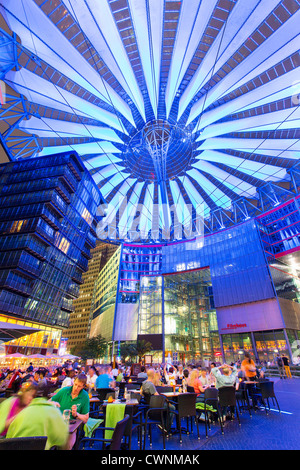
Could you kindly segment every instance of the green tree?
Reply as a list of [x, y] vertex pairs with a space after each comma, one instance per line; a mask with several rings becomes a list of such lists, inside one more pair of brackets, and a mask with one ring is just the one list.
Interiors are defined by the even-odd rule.
[[107, 343], [105, 339], [100, 335], [90, 338], [88, 338], [78, 351], [79, 356], [84, 360], [89, 359], [98, 359], [104, 356], [105, 356], [107, 348]]
[[134, 344], [122, 343], [120, 347], [120, 354], [122, 361], [126, 363], [128, 361], [133, 362], [134, 359], [136, 355], [136, 351], [135, 346]]
[[134, 350], [136, 357], [137, 355], [139, 359], [139, 363], [141, 363], [144, 355], [152, 351], [153, 347], [151, 343], [149, 341], [143, 340], [137, 340], [136, 344], [134, 346]]

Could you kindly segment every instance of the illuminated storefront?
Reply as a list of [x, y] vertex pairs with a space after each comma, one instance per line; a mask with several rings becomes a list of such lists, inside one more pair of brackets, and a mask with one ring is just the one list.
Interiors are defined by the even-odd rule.
[[44, 325], [34, 322], [18, 320], [1, 315], [0, 316], [0, 321], [11, 323], [15, 323], [29, 327], [38, 329], [41, 331], [4, 343], [2, 350], [2, 354], [12, 354], [16, 352], [27, 355], [36, 354], [41, 354], [46, 355], [46, 353], [50, 353], [57, 354], [59, 349], [61, 337], [61, 330], [55, 328], [48, 325]]

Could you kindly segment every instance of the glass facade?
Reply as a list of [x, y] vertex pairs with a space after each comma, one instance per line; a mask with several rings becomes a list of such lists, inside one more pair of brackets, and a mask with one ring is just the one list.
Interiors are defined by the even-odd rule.
[[73, 309], [73, 299], [77, 298], [82, 274], [87, 270], [90, 251], [96, 244], [97, 207], [103, 200], [101, 194], [90, 175], [76, 154], [70, 152], [58, 155], [33, 159], [25, 159], [21, 161], [0, 165], [0, 249], [1, 255], [0, 278], [0, 312], [7, 315], [62, 329], [68, 325], [69, 316]]
[[119, 246], [114, 252], [99, 274], [94, 288], [93, 299], [93, 318], [91, 324], [90, 337], [100, 335], [110, 343], [113, 339], [113, 334], [115, 319], [115, 314], [117, 294], [118, 288], [121, 247]]
[[166, 355], [174, 353], [178, 353], [178, 360], [186, 362], [193, 360], [212, 358], [220, 348], [218, 344], [212, 342], [211, 334], [215, 329], [217, 332], [216, 312], [214, 307], [214, 303], [211, 282], [210, 269], [206, 269], [172, 275], [164, 276], [164, 328]]
[[140, 284], [140, 280], [143, 275], [155, 276], [161, 274], [162, 264], [162, 245], [133, 245], [123, 244], [120, 277], [120, 285], [118, 303], [135, 303], [139, 300]]
[[113, 244], [104, 243], [97, 240], [95, 248], [91, 249], [91, 258], [88, 265], [88, 271], [82, 274], [83, 285], [78, 286], [78, 298], [74, 300], [73, 304], [74, 310], [70, 315], [70, 320], [68, 329], [63, 331], [63, 335], [66, 339], [66, 348], [70, 354], [75, 347], [75, 354], [76, 352], [76, 348], [81, 347], [89, 336], [91, 328], [91, 323], [95, 306], [96, 284], [100, 273], [108, 261], [118, 248], [118, 246]]
[[275, 296], [273, 287], [268, 267], [261, 243], [255, 220], [251, 220], [240, 225], [191, 242], [167, 245], [163, 249], [164, 262], [163, 271], [168, 273], [208, 267], [210, 268], [215, 307], [220, 307], [267, 299]]
[[[287, 338], [287, 330], [295, 332], [300, 329], [300, 312], [288, 310], [283, 300], [299, 305], [299, 271], [290, 261], [279, 256], [270, 258], [265, 248], [264, 240], [261, 236], [261, 220], [251, 219], [239, 225], [208, 236], [190, 241], [160, 245], [123, 245], [121, 260], [118, 302], [116, 312], [122, 312], [132, 327], [132, 333], [129, 339], [133, 340], [139, 335], [163, 335], [165, 353], [176, 354], [180, 358], [213, 357], [216, 361], [221, 354], [227, 361], [236, 360], [243, 351], [248, 351], [256, 357], [264, 359], [267, 349], [272, 357], [274, 349], [288, 351], [291, 356], [290, 343]], [[273, 332], [275, 342], [262, 343], [258, 336], [268, 331]], [[120, 341], [124, 340], [121, 329], [115, 340]], [[280, 215], [282, 210], [281, 205], [278, 209]]]
[[164, 320], [163, 313], [163, 276], [143, 276], [141, 279], [138, 315], [138, 334], [143, 335], [152, 335], [154, 334], [159, 335], [163, 334], [165, 325], [163, 324]]
[[279, 255], [287, 251], [291, 251], [299, 249], [300, 243], [300, 221], [299, 200], [299, 196], [296, 196], [286, 203], [277, 208], [272, 209], [261, 216], [257, 217], [258, 224], [261, 234], [262, 241], [266, 254], [272, 257]]

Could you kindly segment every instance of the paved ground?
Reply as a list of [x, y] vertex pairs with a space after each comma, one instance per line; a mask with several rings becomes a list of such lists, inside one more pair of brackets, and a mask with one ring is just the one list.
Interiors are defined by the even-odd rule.
[[[272, 410], [267, 416], [264, 410], [260, 410], [253, 414], [252, 419], [246, 410], [240, 417], [241, 421], [241, 427], [236, 420], [226, 423], [224, 430], [224, 435], [221, 434], [219, 425], [217, 424], [212, 427], [208, 440], [205, 436], [205, 428], [204, 423], [200, 423], [200, 442], [197, 438], [196, 426], [194, 424], [194, 435], [188, 435], [184, 434], [182, 444], [179, 443], [179, 434], [176, 434], [167, 439], [166, 450], [242, 450], [300, 450], [300, 379], [281, 380], [276, 378], [274, 380], [274, 389], [282, 413], [277, 412], [271, 401]], [[162, 450], [162, 438], [157, 430], [154, 436], [152, 450]], [[151, 450], [148, 441], [146, 450]], [[137, 448], [134, 441], [132, 449]]]

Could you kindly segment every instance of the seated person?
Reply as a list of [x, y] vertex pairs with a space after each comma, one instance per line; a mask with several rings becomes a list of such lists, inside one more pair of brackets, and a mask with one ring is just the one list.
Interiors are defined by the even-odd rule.
[[27, 407], [36, 396], [38, 387], [29, 382], [28, 383], [24, 383], [17, 394], [10, 397], [3, 401], [0, 406], [0, 437], [6, 437], [7, 431], [9, 426], [18, 414], [26, 407]]
[[[147, 378], [148, 379], [143, 382], [141, 387], [140, 392], [143, 396], [149, 399], [153, 395], [159, 395], [154, 384], [155, 378], [155, 373], [154, 369], [148, 369], [147, 374]], [[167, 413], [165, 421], [165, 427], [164, 431], [169, 432], [171, 428], [174, 415], [173, 413]], [[173, 404], [169, 404], [166, 400], [164, 406], [167, 411], [168, 407], [170, 412], [176, 408]]]
[[[211, 373], [215, 376], [216, 380], [216, 388], [218, 388], [226, 386], [235, 386], [236, 382], [237, 370], [235, 366], [231, 366], [226, 364], [224, 364], [218, 367], [214, 367], [211, 371]], [[222, 371], [224, 373], [221, 373], [221, 369]]]
[[[87, 423], [89, 418], [90, 402], [88, 391], [84, 390], [87, 380], [86, 374], [80, 374], [75, 378], [73, 386], [69, 387], [60, 388], [56, 393], [50, 400], [59, 408], [62, 414], [64, 410], [71, 410], [71, 414], [73, 418], [80, 419], [83, 423]], [[76, 437], [76, 433], [72, 433], [73, 441], [69, 443], [71, 449], [75, 443]]]
[[207, 386], [202, 384], [201, 380], [199, 378], [199, 372], [197, 369], [193, 369], [195, 370], [192, 370], [189, 376], [187, 383], [190, 387], [193, 387], [195, 392], [197, 396], [196, 402], [204, 402], [204, 393]]
[[95, 385], [97, 379], [97, 375], [95, 367], [91, 366], [88, 371], [87, 376], [87, 381], [86, 386], [87, 384], [88, 388], [93, 389], [91, 388], [96, 388]]
[[155, 380], [155, 373], [154, 369], [148, 369], [147, 374], [147, 379], [143, 382], [141, 386], [140, 392], [145, 398], [145, 396], [158, 395], [158, 393], [154, 384]]
[[[238, 372], [236, 367], [235, 366], [231, 366], [226, 363], [218, 367], [214, 367], [211, 371], [211, 373], [215, 376], [216, 380], [216, 388], [219, 389], [223, 387], [228, 387], [232, 386], [236, 387], [237, 374]], [[223, 407], [222, 411], [223, 421], [226, 417], [226, 411], [227, 407]], [[231, 415], [233, 415], [234, 409], [234, 407], [230, 407], [231, 411]]]
[[142, 372], [138, 373], [137, 378], [140, 379], [144, 379], [146, 380], [148, 376], [147, 375], [145, 366], [143, 366], [141, 367], [141, 371]]
[[86, 423], [89, 417], [90, 402], [88, 393], [84, 389], [86, 385], [87, 379], [86, 374], [80, 374], [75, 378], [73, 386], [61, 388], [56, 393], [50, 400], [56, 404], [60, 409], [61, 413], [62, 412], [67, 409], [68, 411], [70, 408], [73, 417], [80, 419], [85, 423]]
[[181, 385], [182, 383], [183, 378], [184, 380], [184, 370], [182, 365], [180, 364], [178, 367], [176, 374], [176, 381], [177, 385]]
[[66, 377], [63, 381], [61, 385], [61, 388], [63, 388], [67, 386], [72, 386], [74, 382], [74, 377], [75, 379], [76, 374], [75, 370], [71, 369], [66, 371]]
[[210, 384], [210, 378], [208, 374], [207, 373], [207, 369], [205, 368], [201, 368], [199, 376], [199, 380], [200, 380], [203, 386], [211, 385]]
[[114, 386], [114, 382], [112, 377], [109, 373], [109, 368], [107, 367], [101, 367], [99, 371], [99, 374], [97, 378], [95, 383], [95, 387], [96, 389], [103, 388], [109, 388]]
[[122, 371], [122, 369], [118, 369], [118, 374], [115, 380], [117, 381], [115, 382], [122, 382], [122, 381], [124, 378]]
[[175, 386], [176, 384], [176, 372], [175, 372], [173, 367], [171, 366], [167, 372], [167, 369], [165, 365], [164, 370], [164, 374], [165, 380], [167, 385], [171, 386]]
[[68, 448], [67, 445], [69, 438], [69, 428], [59, 410], [54, 407], [44, 396], [42, 391], [37, 391], [37, 396], [31, 400], [29, 404], [17, 415], [9, 426], [5, 437], [10, 438], [43, 436], [47, 436], [45, 451], [54, 446], [64, 449]]

